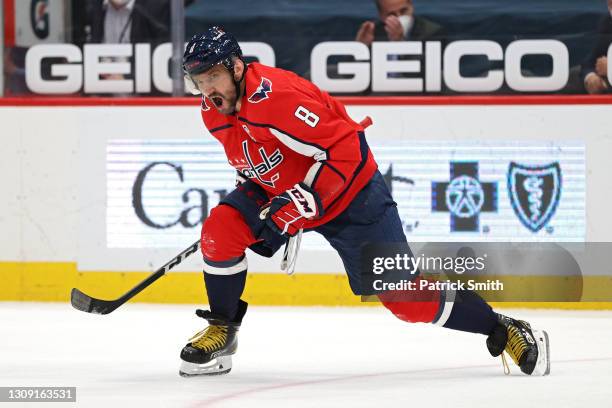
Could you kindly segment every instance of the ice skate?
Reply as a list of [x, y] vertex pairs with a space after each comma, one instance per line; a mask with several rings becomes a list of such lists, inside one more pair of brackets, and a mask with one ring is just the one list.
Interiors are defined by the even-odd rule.
[[528, 375], [539, 376], [549, 375], [550, 371], [550, 355], [548, 334], [544, 331], [538, 330], [532, 330], [529, 323], [498, 314], [498, 325], [488, 337], [486, 342], [488, 349], [492, 356], [496, 357], [502, 354], [502, 360], [506, 374], [509, 374], [509, 368], [503, 354], [504, 349], [512, 359], [520, 368], [522, 372]]
[[237, 351], [237, 333], [240, 326], [240, 321], [246, 310], [246, 303], [241, 301], [241, 312], [239, 313], [240, 319], [235, 322], [231, 322], [222, 316], [218, 315], [206, 310], [197, 310], [196, 315], [207, 320], [210, 325], [193, 336], [182, 350], [180, 355], [182, 362], [179, 372], [181, 376], [186, 377], [204, 375], [218, 375], [230, 373], [232, 366], [232, 355]]

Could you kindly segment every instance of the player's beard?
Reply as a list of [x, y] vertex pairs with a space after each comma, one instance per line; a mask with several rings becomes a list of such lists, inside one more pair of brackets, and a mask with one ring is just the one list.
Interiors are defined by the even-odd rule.
[[214, 107], [221, 113], [227, 115], [235, 113], [237, 99], [235, 91], [230, 91], [226, 94], [216, 93], [208, 97], [211, 101]]

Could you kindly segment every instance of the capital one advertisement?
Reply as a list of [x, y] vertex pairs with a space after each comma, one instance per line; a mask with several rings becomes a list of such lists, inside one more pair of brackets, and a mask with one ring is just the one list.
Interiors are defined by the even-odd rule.
[[[568, 242], [585, 240], [585, 146], [579, 142], [527, 142], [499, 141], [479, 143], [466, 141], [372, 141], [370, 146], [395, 200], [407, 239], [416, 242], [473, 241], [545, 241]], [[108, 248], [157, 248], [174, 247], [176, 242], [188, 242], [199, 233], [201, 223], [216, 204], [233, 188], [234, 172], [227, 162], [222, 148], [216, 141], [185, 139], [152, 140], [112, 139], [107, 144], [107, 183], [106, 242]], [[307, 233], [304, 239], [303, 247], [314, 249], [329, 248], [323, 238], [315, 233]]]

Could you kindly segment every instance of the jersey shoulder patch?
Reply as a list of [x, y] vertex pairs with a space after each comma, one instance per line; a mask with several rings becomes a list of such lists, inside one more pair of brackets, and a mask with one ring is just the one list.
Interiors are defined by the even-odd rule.
[[272, 92], [272, 81], [267, 78], [263, 77], [262, 76], [260, 84], [257, 89], [248, 99], [249, 102], [254, 103], [258, 103], [264, 100], [269, 98], [268, 94]]

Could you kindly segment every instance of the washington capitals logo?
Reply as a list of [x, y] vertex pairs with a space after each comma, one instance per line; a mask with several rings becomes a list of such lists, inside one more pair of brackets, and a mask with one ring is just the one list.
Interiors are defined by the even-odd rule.
[[262, 162], [256, 164], [250, 154], [248, 148], [248, 141], [244, 140], [242, 144], [244, 156], [248, 164], [248, 165], [243, 168], [238, 169], [241, 173], [250, 178], [256, 178], [261, 183], [270, 187], [274, 187], [276, 182], [279, 178], [279, 173], [273, 174], [268, 180], [264, 180], [262, 177], [269, 173], [283, 161], [283, 156], [279, 149], [276, 149], [272, 154], [268, 156], [264, 148], [260, 147], [258, 150]]
[[511, 162], [509, 166], [507, 182], [510, 200], [515, 213], [524, 226], [533, 232], [537, 232], [545, 226], [553, 216], [560, 201], [561, 189], [561, 170], [558, 161], [544, 166], [529, 166]]
[[268, 93], [272, 92], [272, 82], [268, 79], [262, 76], [261, 82], [257, 89], [248, 99], [249, 102], [254, 103], [258, 103], [268, 98]]

